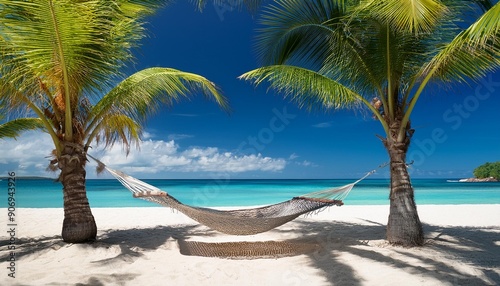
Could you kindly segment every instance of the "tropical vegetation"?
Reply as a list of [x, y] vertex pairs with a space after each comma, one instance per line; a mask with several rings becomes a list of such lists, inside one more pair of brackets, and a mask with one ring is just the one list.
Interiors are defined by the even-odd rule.
[[246, 73], [240, 77], [257, 85], [265, 83], [273, 90], [308, 110], [334, 110], [342, 108], [366, 108], [381, 125], [384, 135], [379, 136], [389, 155], [391, 179], [390, 186], [390, 210], [386, 234], [388, 241], [395, 245], [416, 246], [424, 244], [424, 234], [415, 203], [406, 157], [414, 131], [410, 119], [418, 101], [431, 84], [449, 86], [455, 83], [463, 83], [483, 77], [500, 67], [500, 4], [493, 4], [488, 1], [382, 0], [347, 1], [342, 0], [278, 0], [266, 8], [261, 19], [261, 26], [257, 38], [258, 51], [262, 61], [262, 67]]
[[[23, 132], [32, 130], [43, 129], [43, 125], [42, 121], [38, 118], [19, 118], [0, 124], [0, 139], [5, 138], [11, 138], [16, 139]], [[7, 108], [0, 108], [0, 122], [5, 120], [5, 115], [7, 112]]]
[[14, 137], [24, 130], [39, 129], [49, 134], [54, 144], [49, 168], [60, 172], [58, 180], [62, 183], [64, 198], [64, 217], [62, 229], [63, 241], [74, 243], [85, 242], [96, 238], [97, 227], [89, 205], [85, 188], [87, 152], [90, 147], [101, 143], [106, 147], [120, 142], [128, 152], [131, 145], [139, 143], [143, 124], [147, 117], [163, 106], [167, 106], [194, 93], [200, 93], [213, 100], [222, 107], [227, 107], [226, 100], [214, 84], [202, 76], [169, 68], [154, 67], [139, 71], [127, 77], [120, 72], [133, 58], [133, 51], [145, 34], [145, 17], [151, 15], [170, 1], [132, 0], [0, 0], [0, 100], [2, 110], [8, 110], [7, 122], [3, 122], [1, 136]]
[[496, 162], [488, 162], [474, 169], [473, 173], [475, 177], [480, 179], [493, 177], [497, 180], [500, 180], [500, 161]]

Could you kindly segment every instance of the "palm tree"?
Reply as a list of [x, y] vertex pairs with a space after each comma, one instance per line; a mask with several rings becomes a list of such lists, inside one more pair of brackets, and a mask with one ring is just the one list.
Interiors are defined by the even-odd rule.
[[[257, 40], [259, 53], [267, 65], [244, 74], [240, 78], [252, 81], [256, 86], [267, 81], [271, 88], [305, 108], [330, 110], [340, 108], [366, 107], [382, 125], [386, 136], [379, 136], [390, 157], [390, 212], [386, 233], [389, 243], [410, 246], [422, 245], [424, 241], [423, 231], [414, 200], [414, 193], [406, 163], [406, 156], [414, 130], [411, 126], [410, 117], [418, 100], [430, 81], [447, 85], [453, 82], [465, 82], [469, 79], [477, 79], [500, 67], [499, 52], [500, 4], [492, 5], [487, 1], [476, 1], [479, 5], [471, 6], [472, 1], [402, 0], [331, 1], [321, 0], [278, 0], [276, 5], [269, 6], [263, 16]], [[465, 21], [474, 15], [478, 18], [467, 28]]]
[[132, 58], [132, 50], [144, 35], [144, 19], [163, 6], [160, 1], [138, 0], [0, 0], [0, 101], [8, 104], [12, 110], [21, 110], [30, 121], [37, 120], [42, 122], [44, 131], [50, 135], [55, 147], [49, 167], [60, 171], [59, 180], [62, 184], [64, 197], [64, 219], [62, 229], [62, 237], [65, 242], [77, 243], [96, 239], [97, 228], [87, 199], [85, 187], [87, 152], [92, 143], [108, 146], [118, 142], [128, 151], [132, 143], [138, 143], [144, 120], [162, 105], [170, 105], [193, 92], [200, 92], [225, 108], [228, 103], [213, 83], [198, 75], [168, 68], [149, 68], [138, 72], [120, 81], [122, 77], [120, 71]]

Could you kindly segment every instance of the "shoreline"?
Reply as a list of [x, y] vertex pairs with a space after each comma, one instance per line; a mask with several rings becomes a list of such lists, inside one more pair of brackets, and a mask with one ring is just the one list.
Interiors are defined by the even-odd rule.
[[[234, 236], [218, 233], [198, 224], [182, 214], [165, 207], [99, 208], [92, 209], [98, 228], [98, 240], [88, 244], [67, 244], [61, 241], [60, 234], [63, 217], [63, 208], [20, 208], [16, 210], [17, 227], [16, 240], [17, 270], [15, 279], [7, 277], [8, 268], [2, 267], [0, 285], [4, 281], [12, 285], [39, 285], [67, 283], [72, 284], [80, 283], [112, 285], [162, 285], [168, 282], [177, 285], [332, 285], [400, 285], [402, 280], [407, 285], [492, 285], [500, 283], [500, 257], [495, 254], [500, 252], [500, 204], [486, 205], [417, 205], [426, 236], [426, 246], [417, 248], [406, 248], [391, 246], [385, 242], [385, 227], [389, 210], [388, 205], [331, 207], [320, 212], [301, 217], [280, 227], [265, 233], [247, 236]], [[231, 259], [188, 255], [182, 253], [183, 243], [190, 242], [211, 244], [230, 243], [243, 246], [250, 242], [285, 242], [308, 241], [320, 247], [310, 251], [282, 257], [251, 257]], [[5, 230], [1, 236], [2, 243], [0, 255], [3, 267], [9, 255]], [[0, 212], [8, 213], [6, 208], [1, 208]]]

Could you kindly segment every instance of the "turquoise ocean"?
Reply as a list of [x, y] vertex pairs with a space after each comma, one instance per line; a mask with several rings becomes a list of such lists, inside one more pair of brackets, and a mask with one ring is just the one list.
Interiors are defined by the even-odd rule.
[[[251, 180], [145, 180], [146, 182], [167, 192], [185, 204], [206, 207], [222, 207], [264, 205], [278, 203], [303, 194], [333, 187], [340, 187], [355, 180], [255, 180]], [[439, 179], [412, 179], [417, 204], [500, 204], [500, 183], [462, 183], [455, 180]], [[31, 180], [17, 178], [15, 198], [17, 208], [59, 208], [63, 206], [62, 184], [47, 179]], [[91, 207], [155, 207], [159, 205], [131, 197], [131, 193], [115, 180], [97, 179], [87, 181], [87, 193]], [[389, 181], [385, 179], [366, 179], [354, 187], [350, 194], [344, 201], [346, 205], [388, 205]], [[0, 208], [7, 207], [7, 180], [0, 182]]]

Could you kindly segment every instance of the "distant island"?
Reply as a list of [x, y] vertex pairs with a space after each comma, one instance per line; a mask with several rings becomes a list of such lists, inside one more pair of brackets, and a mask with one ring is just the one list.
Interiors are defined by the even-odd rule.
[[500, 161], [492, 163], [488, 162], [476, 168], [473, 173], [475, 177], [473, 178], [462, 179], [458, 181], [461, 182], [499, 182], [500, 180]]

